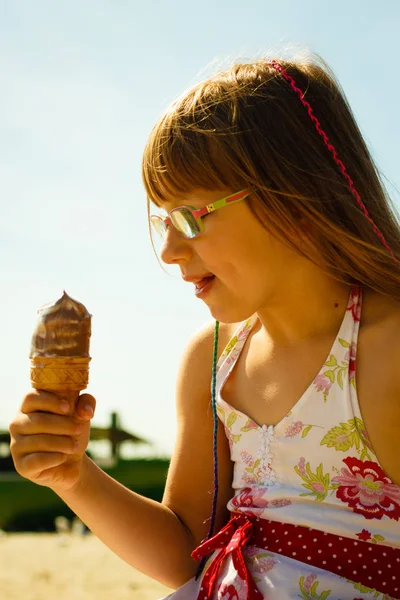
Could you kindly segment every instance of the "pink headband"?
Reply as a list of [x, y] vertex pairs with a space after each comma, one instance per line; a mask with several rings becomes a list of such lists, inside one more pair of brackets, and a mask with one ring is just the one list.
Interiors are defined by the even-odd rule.
[[383, 245], [389, 252], [396, 263], [400, 264], [386, 240], [373, 220], [370, 216], [368, 211], [361, 199], [360, 195], [356, 189], [352, 180], [347, 171], [346, 167], [339, 157], [335, 148], [330, 141], [328, 136], [322, 128], [321, 124], [314, 114], [311, 106], [304, 98], [304, 92], [297, 86], [293, 77], [287, 74], [283, 66], [275, 60], [269, 60], [268, 64], [281, 74], [298, 96], [301, 102], [306, 109], [310, 118], [313, 122], [318, 133], [322, 137], [326, 147], [332, 155], [335, 162], [337, 164], [348, 183], [351, 191], [363, 213], [372, 226], [375, 233], [381, 241]]

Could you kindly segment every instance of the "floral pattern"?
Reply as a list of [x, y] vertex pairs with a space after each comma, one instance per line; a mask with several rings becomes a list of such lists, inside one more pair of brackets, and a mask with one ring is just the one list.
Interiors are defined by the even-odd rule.
[[244, 343], [252, 327], [253, 323], [253, 319], [248, 319], [244, 325], [236, 335], [234, 335], [225, 348], [220, 358], [220, 362], [225, 360], [227, 365], [235, 363], [241, 351], [243, 343]]
[[359, 540], [364, 541], [368, 541], [374, 543], [385, 541], [385, 537], [381, 535], [377, 534], [372, 535], [368, 530], [364, 529], [362, 529], [362, 531], [356, 534]]
[[356, 381], [355, 377], [356, 373], [356, 343], [352, 342], [349, 349], [346, 353], [344, 358], [344, 362], [347, 362], [348, 366], [349, 380], [352, 385], [356, 388]]
[[277, 561], [274, 554], [262, 551], [254, 546], [249, 546], [245, 548], [245, 554], [252, 568], [252, 572], [256, 574], [255, 581], [259, 580], [257, 575], [261, 575], [265, 574], [269, 572], [277, 565]]
[[351, 312], [353, 319], [354, 323], [360, 322], [361, 314], [361, 304], [360, 300], [361, 294], [361, 290], [358, 286], [354, 286], [351, 290], [347, 307], [347, 311]]
[[341, 346], [347, 350], [343, 356], [342, 360], [332, 353], [329, 358], [324, 364], [324, 367], [329, 367], [329, 369], [321, 371], [314, 380], [314, 384], [318, 392], [322, 392], [325, 403], [333, 385], [337, 385], [344, 391], [344, 383], [347, 375], [351, 386], [356, 387], [356, 342], [349, 342], [339, 336], [338, 341]]
[[314, 385], [315, 385], [318, 392], [323, 392], [324, 401], [326, 401], [333, 382], [325, 373], [320, 373], [318, 375], [314, 381]]
[[239, 578], [235, 578], [235, 584], [222, 584], [218, 591], [218, 600], [247, 600], [247, 587], [245, 582]]
[[300, 594], [297, 596], [303, 600], [325, 600], [331, 595], [331, 590], [327, 590], [320, 593], [316, 590], [319, 584], [316, 573], [312, 573], [307, 576], [300, 577], [299, 582]]
[[239, 493], [235, 495], [231, 501], [232, 507], [237, 511], [248, 516], [252, 516], [261, 514], [268, 508], [279, 508], [288, 506], [292, 503], [290, 499], [281, 497], [282, 498], [277, 498], [269, 499], [265, 497], [268, 490], [256, 486], [254, 487], [249, 487], [242, 489]]
[[[217, 384], [217, 409], [229, 442], [233, 467], [233, 496], [228, 503], [228, 510], [255, 518], [319, 529], [350, 539], [360, 552], [352, 555], [358, 562], [354, 570], [369, 573], [363, 561], [363, 551], [372, 544], [377, 545], [378, 554], [386, 548], [400, 548], [400, 487], [395, 485], [381, 467], [372, 447], [359, 408], [356, 391], [357, 344], [361, 313], [362, 290], [355, 285], [350, 294], [343, 320], [335, 340], [320, 371], [301, 398], [276, 425], [259, 425], [247, 415], [224, 402], [221, 391], [239, 356], [254, 323], [254, 316], [238, 329], [218, 361]], [[265, 598], [272, 597], [271, 589], [280, 587], [285, 581], [285, 598], [296, 599], [332, 600], [336, 599], [357, 600], [370, 598], [389, 599], [382, 589], [368, 588], [368, 579], [361, 584], [330, 572], [328, 568], [322, 572], [307, 560], [319, 552], [329, 552], [335, 558], [335, 548], [315, 544], [311, 553], [298, 556], [299, 542], [294, 552], [290, 552], [296, 536], [292, 531], [293, 539], [279, 535], [282, 550], [278, 553], [248, 545], [243, 550], [245, 561], [258, 588]], [[224, 559], [217, 598], [221, 600], [239, 600], [246, 597], [246, 591], [229, 555]], [[194, 586], [195, 593], [187, 595], [185, 587], [171, 595], [171, 600], [197, 600], [201, 579]], [[392, 598], [400, 598], [400, 580], [399, 590], [393, 593]], [[272, 474], [277, 480], [271, 485]], [[397, 564], [392, 561], [394, 574]]]
[[243, 432], [245, 432], [250, 431], [255, 429], [259, 429], [259, 427], [252, 419], [248, 418], [245, 424], [240, 430]]
[[284, 433], [285, 437], [295, 437], [301, 433], [301, 437], [304, 438], [309, 434], [313, 427], [321, 427], [321, 426], [310, 424], [304, 424], [301, 420], [296, 420], [290, 425], [286, 429]]
[[322, 502], [326, 497], [329, 491], [334, 490], [339, 486], [331, 483], [329, 473], [323, 474], [323, 466], [321, 462], [314, 473], [311, 469], [310, 462], [305, 463], [305, 458], [301, 457], [298, 464], [294, 469], [298, 475], [302, 478], [305, 483], [302, 484], [303, 487], [309, 490], [309, 492], [299, 494], [299, 496], [313, 496], [316, 501]]
[[[364, 594], [372, 594], [371, 598], [382, 600], [392, 600], [394, 599], [385, 594], [381, 593], [374, 589], [360, 584], [355, 583], [354, 585], [354, 589]], [[354, 598], [354, 600], [364, 600], [360, 598], [359, 599], [355, 598]]]
[[400, 516], [400, 488], [396, 485], [387, 477], [382, 469], [377, 463], [370, 461], [362, 461], [356, 458], [349, 457], [342, 460], [346, 466], [341, 469], [341, 475], [333, 478], [332, 481], [339, 484], [336, 494], [339, 499], [351, 506], [354, 512], [362, 515], [368, 519], [382, 519], [383, 515], [392, 519], [398, 521]]
[[258, 483], [262, 483], [267, 481], [270, 475], [271, 470], [270, 463], [263, 463], [261, 458], [254, 459], [248, 452], [244, 450], [240, 454], [244, 463], [248, 466], [245, 467], [245, 472], [243, 475], [243, 480], [250, 484]]
[[329, 448], [334, 448], [338, 451], [345, 452], [354, 447], [360, 454], [360, 460], [366, 459], [371, 460], [372, 458], [373, 450], [366, 431], [363, 421], [359, 417], [355, 417], [345, 422], [341, 422], [339, 426], [332, 427], [321, 441], [321, 445], [325, 445]]

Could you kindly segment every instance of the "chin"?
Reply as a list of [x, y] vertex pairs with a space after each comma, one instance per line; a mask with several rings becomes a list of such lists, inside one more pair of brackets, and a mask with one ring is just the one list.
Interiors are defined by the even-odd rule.
[[235, 323], [239, 323], [245, 321], [253, 316], [254, 312], [247, 310], [238, 308], [234, 309], [233, 307], [209, 306], [209, 308], [212, 318], [221, 323], [230, 324]]

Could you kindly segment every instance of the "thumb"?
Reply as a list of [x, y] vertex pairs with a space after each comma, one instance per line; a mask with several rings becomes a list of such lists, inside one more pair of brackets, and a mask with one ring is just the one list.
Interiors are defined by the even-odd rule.
[[83, 394], [79, 396], [76, 406], [76, 415], [81, 419], [86, 421], [90, 420], [94, 416], [96, 405], [96, 400], [92, 395], [88, 394]]

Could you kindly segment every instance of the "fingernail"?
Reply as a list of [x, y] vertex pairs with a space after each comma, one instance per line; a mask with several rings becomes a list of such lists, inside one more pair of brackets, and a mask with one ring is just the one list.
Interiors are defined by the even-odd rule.
[[86, 404], [84, 407], [84, 412], [90, 416], [91, 418], [94, 414], [93, 408], [90, 404]]
[[60, 410], [62, 413], [66, 413], [69, 412], [69, 407], [70, 409], [68, 402], [64, 401], [63, 400], [60, 404]]

